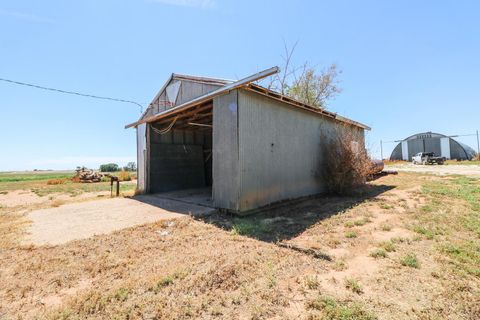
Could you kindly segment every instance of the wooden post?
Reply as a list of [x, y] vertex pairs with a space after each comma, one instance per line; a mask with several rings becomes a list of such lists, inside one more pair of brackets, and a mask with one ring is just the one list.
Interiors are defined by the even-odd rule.
[[118, 197], [119, 195], [120, 183], [118, 179], [116, 181], [116, 196]]

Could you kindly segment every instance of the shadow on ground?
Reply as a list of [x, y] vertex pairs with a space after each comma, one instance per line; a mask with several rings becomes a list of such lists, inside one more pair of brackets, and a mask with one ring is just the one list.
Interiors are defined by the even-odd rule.
[[302, 233], [311, 226], [322, 220], [341, 213], [344, 211], [394, 188], [394, 186], [384, 185], [367, 185], [354, 196], [332, 196], [322, 195], [300, 200], [272, 208], [265, 208], [254, 214], [245, 217], [241, 217], [226, 213], [216, 212], [207, 216], [200, 216], [194, 218], [196, 219], [214, 225], [225, 230], [230, 231], [259, 240], [269, 242], [277, 242], [291, 239]]

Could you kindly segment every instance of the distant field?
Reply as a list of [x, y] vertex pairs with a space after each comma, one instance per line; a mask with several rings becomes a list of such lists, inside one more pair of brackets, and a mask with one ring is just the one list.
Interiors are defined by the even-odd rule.
[[[76, 195], [87, 192], [93, 192], [110, 191], [110, 182], [106, 181], [97, 183], [75, 183], [69, 180], [71, 178], [75, 175], [75, 171], [26, 171], [24, 172], [0, 172], [0, 192], [3, 193], [16, 190], [29, 190], [35, 193], [39, 196], [44, 196], [53, 193], [67, 193], [71, 195]], [[135, 190], [135, 183], [128, 182], [122, 182], [120, 185], [120, 191], [123, 192]], [[65, 179], [65, 183], [51, 185], [46, 182], [53, 179]], [[119, 173], [114, 171], [113, 175], [117, 175]], [[133, 171], [131, 174], [134, 175]]]
[[0, 183], [5, 182], [31, 181], [43, 180], [56, 179], [68, 178], [72, 177], [76, 173], [73, 171], [29, 171], [21, 172], [15, 171], [17, 172], [0, 172]]

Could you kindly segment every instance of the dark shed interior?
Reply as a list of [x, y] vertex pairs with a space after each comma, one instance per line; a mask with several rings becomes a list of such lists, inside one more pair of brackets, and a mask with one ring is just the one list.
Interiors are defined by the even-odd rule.
[[194, 189], [212, 186], [212, 103], [201, 108], [184, 114], [178, 114], [167, 118], [158, 123], [151, 124], [149, 128], [149, 160], [148, 178], [149, 192], [156, 193], [187, 189]]

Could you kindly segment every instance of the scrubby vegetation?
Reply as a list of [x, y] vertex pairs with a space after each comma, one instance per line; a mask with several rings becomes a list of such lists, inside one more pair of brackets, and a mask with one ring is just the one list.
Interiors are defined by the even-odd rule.
[[329, 191], [334, 194], [345, 195], [351, 194], [357, 191], [366, 181], [367, 177], [370, 173], [372, 166], [371, 160], [366, 150], [363, 145], [363, 137], [359, 132], [353, 131], [353, 128], [345, 125], [335, 129], [335, 134], [331, 135], [325, 132], [322, 139], [326, 140], [322, 155], [322, 175]]

